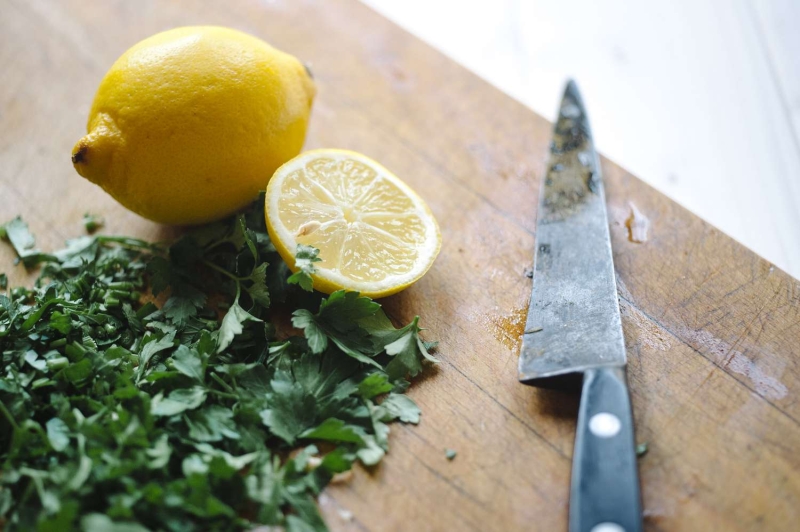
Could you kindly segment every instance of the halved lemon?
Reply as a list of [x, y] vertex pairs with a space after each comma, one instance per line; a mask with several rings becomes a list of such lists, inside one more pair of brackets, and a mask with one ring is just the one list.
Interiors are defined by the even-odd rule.
[[356, 291], [373, 298], [388, 296], [406, 288], [423, 276], [433, 263], [441, 247], [441, 235], [433, 214], [423, 200], [407, 185], [377, 162], [357, 152], [334, 149], [319, 149], [303, 153], [286, 163], [277, 170], [268, 184], [265, 201], [268, 233], [279, 253], [294, 272], [296, 245], [303, 244], [318, 248], [321, 261], [315, 264], [317, 273], [312, 276], [315, 289], [327, 293], [342, 289]]

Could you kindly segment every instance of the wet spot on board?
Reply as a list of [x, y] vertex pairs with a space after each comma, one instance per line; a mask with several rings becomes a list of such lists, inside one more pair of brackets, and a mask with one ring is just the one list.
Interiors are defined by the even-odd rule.
[[496, 316], [487, 316], [486, 320], [486, 324], [497, 340], [511, 351], [518, 355], [520, 350], [527, 314], [527, 307], [514, 310], [508, 314]]
[[404, 82], [407, 78], [407, 76], [405, 72], [401, 69], [400, 68], [395, 66], [391, 71], [392, 75], [396, 81], [400, 82]]
[[625, 223], [625, 224], [628, 229], [628, 240], [635, 243], [643, 243], [647, 241], [650, 222], [648, 218], [642, 214], [636, 206], [631, 202], [629, 202], [630, 214]]
[[414, 88], [416, 81], [412, 73], [399, 66], [398, 58], [396, 54], [386, 49], [378, 43], [373, 52], [373, 62], [377, 69], [391, 85], [394, 90], [401, 91], [407, 91]]
[[735, 349], [732, 345], [704, 330], [694, 330], [686, 329], [675, 331], [695, 349], [706, 354], [708, 358], [729, 371], [742, 376], [749, 380], [756, 392], [761, 396], [770, 400], [778, 400], [784, 398], [788, 392], [788, 388], [781, 382], [776, 374], [782, 374], [785, 363], [773, 356], [764, 357], [771, 362], [773, 367], [766, 367], [757, 361], [751, 359], [744, 353]]
[[535, 180], [535, 176], [530, 168], [521, 162], [513, 165], [503, 165], [497, 170], [497, 174], [504, 180], [511, 178], [516, 181], [520, 181]]
[[400, 90], [408, 90], [414, 87], [414, 79], [409, 74], [409, 73], [395, 65], [393, 65], [388, 68], [388, 76], [393, 88]]

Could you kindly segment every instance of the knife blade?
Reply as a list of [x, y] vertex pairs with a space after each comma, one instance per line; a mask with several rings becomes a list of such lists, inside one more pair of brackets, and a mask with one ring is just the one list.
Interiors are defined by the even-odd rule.
[[569, 528], [570, 532], [639, 532], [642, 528], [641, 505], [635, 450], [632, 413], [625, 375], [626, 355], [619, 308], [601, 170], [584, 104], [576, 84], [571, 79], [566, 85], [554, 129], [547, 170], [541, 190], [536, 232], [533, 286], [519, 362], [519, 380], [525, 384], [548, 387], [559, 386], [582, 377], [582, 390], [574, 452], [570, 495]]

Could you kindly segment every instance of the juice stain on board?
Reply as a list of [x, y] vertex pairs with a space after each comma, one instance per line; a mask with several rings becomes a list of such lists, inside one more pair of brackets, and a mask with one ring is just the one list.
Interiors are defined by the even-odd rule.
[[629, 203], [630, 210], [630, 214], [625, 223], [628, 230], [628, 240], [634, 243], [643, 243], [647, 241], [648, 237], [648, 232], [650, 225], [649, 219], [645, 216], [639, 210], [633, 203]]
[[516, 309], [505, 315], [491, 315], [486, 317], [486, 324], [496, 339], [502, 344], [517, 355], [519, 354], [527, 316], [527, 308]]

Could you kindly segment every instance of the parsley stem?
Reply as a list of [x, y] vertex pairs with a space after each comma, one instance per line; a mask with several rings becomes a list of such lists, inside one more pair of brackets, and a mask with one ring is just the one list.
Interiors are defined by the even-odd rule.
[[9, 422], [15, 431], [20, 428], [15, 419], [10, 412], [6, 407], [4, 402], [0, 402], [0, 412], [2, 412], [4, 416]]
[[236, 395], [231, 393], [223, 392], [219, 390], [213, 389], [209, 389], [210, 392], [220, 397], [231, 399], [237, 399], [240, 398]]
[[134, 250], [138, 250], [161, 251], [160, 247], [156, 244], [152, 244], [139, 239], [129, 237], [109, 236], [103, 235], [95, 237], [99, 243], [116, 243], [122, 247]]
[[54, 384], [54, 381], [46, 377], [34, 380], [31, 384], [31, 389], [35, 390], [44, 387], [49, 386]]
[[212, 262], [206, 259], [203, 259], [202, 262], [204, 265], [230, 278], [238, 283], [247, 278], [242, 278], [235, 276], [228, 271]]
[[19, 505], [22, 506], [26, 503], [27, 500], [30, 496], [34, 489], [34, 481], [32, 477], [28, 477], [28, 482], [19, 500]]
[[222, 245], [228, 243], [232, 243], [227, 238], [223, 238], [223, 239], [217, 241], [210, 244], [209, 244], [203, 248], [204, 253], [207, 255], [209, 251], [210, 251]]
[[213, 379], [222, 387], [228, 392], [232, 392], [234, 391], [219, 375], [215, 373], [211, 373], [211, 378]]

